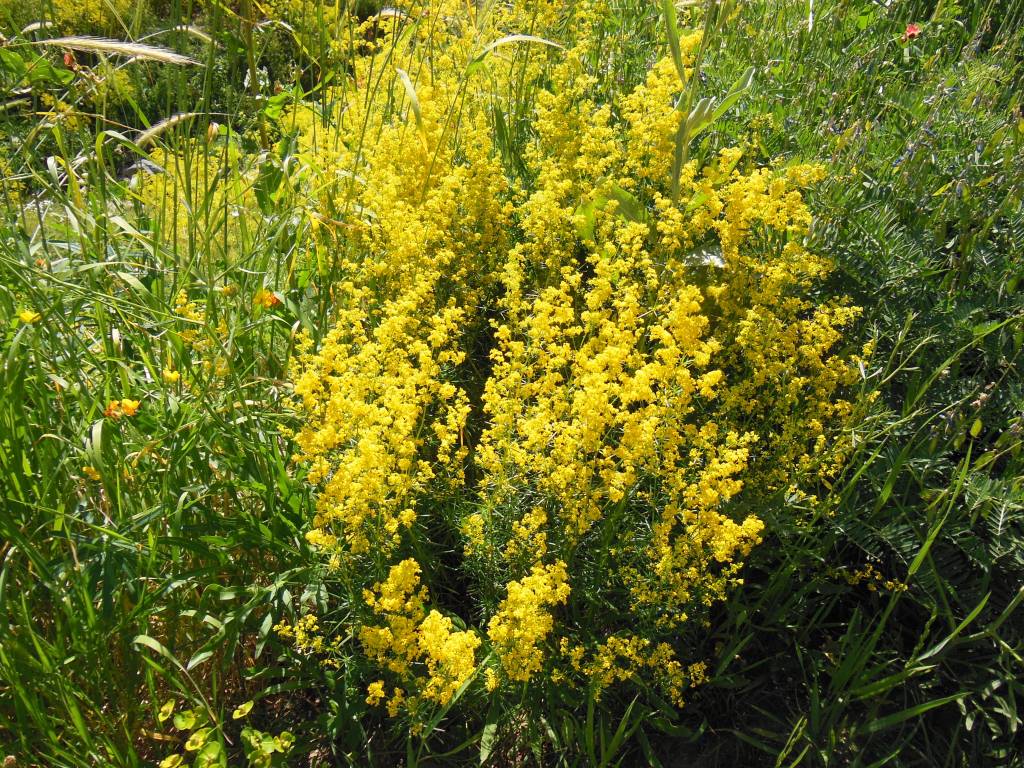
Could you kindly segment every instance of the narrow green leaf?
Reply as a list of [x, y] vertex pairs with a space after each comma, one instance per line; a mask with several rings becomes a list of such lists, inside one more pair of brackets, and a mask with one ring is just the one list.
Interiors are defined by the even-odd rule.
[[518, 42], [523, 42], [540, 44], [560, 49], [565, 48], [560, 44], [547, 39], [532, 35], [524, 34], [511, 34], [498, 39], [485, 46], [470, 63], [467, 67], [467, 75], [481, 67], [487, 56], [493, 51], [502, 46]]
[[961, 692], [917, 705], [869, 722], [861, 730], [866, 733], [877, 733], [923, 714], [931, 710], [963, 698], [969, 694], [966, 690]]
[[405, 89], [409, 99], [411, 108], [414, 114], [416, 124], [418, 129], [422, 132], [423, 128], [421, 109], [418, 97], [414, 85], [405, 69], [397, 68], [397, 72]]
[[685, 68], [682, 57], [679, 33], [676, 12], [673, 0], [662, 0], [662, 8], [666, 26], [666, 34], [671, 54], [681, 82], [685, 84], [686, 80]]

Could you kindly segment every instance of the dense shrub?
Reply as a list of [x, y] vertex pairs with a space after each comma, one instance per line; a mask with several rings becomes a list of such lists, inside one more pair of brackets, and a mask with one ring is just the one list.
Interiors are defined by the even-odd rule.
[[[643, 83], [609, 104], [593, 100], [592, 47], [604, 10], [578, 3], [569, 11], [578, 40], [541, 74], [544, 50], [474, 61], [483, 41], [520, 27], [523, 19], [492, 14], [458, 21], [457, 9], [434, 3], [376, 38], [376, 52], [359, 60], [352, 88], [335, 96], [326, 122], [337, 130], [330, 150], [317, 151], [314, 118], [296, 113], [300, 154], [321, 186], [358, 178], [335, 227], [339, 258], [335, 325], [300, 357], [293, 377], [304, 426], [296, 435], [299, 458], [320, 490], [309, 540], [324, 551], [368, 664], [368, 700], [424, 720], [432, 704], [447, 705], [478, 673], [487, 691], [589, 687], [593, 697], [618, 682], [647, 680], [676, 705], [706, 677], [706, 660], [692, 656], [684, 638], [741, 579], [742, 558], [761, 540], [761, 508], [812, 497], [843, 460], [842, 428], [853, 412], [842, 391], [857, 378], [857, 361], [840, 342], [858, 309], [815, 292], [831, 265], [804, 246], [811, 215], [800, 192], [824, 173], [811, 165], [756, 167], [738, 150], [724, 150], [711, 163], [683, 165], [673, 194], [673, 137], [684, 115], [677, 107], [702, 37], [698, 31], [682, 39], [678, 69], [670, 56], [656, 64]], [[524, 159], [528, 190], [508, 188], [488, 120], [496, 98], [523, 67], [536, 94], [536, 113]], [[426, 50], [438, 50], [414, 80], [403, 74], [376, 86], [368, 75]], [[303, 631], [300, 646], [331, 656], [331, 642]]]

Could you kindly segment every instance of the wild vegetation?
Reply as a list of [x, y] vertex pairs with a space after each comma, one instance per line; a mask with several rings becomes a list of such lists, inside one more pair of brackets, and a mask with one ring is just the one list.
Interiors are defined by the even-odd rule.
[[327, 2], [323, 0], [0, 0], [0, 753], [7, 766], [942, 766], [1021, 766], [1024, 629], [1024, 385], [1019, 366], [1024, 340], [1024, 8], [1018, 0], [762, 0], [679, 3], [624, 0]]

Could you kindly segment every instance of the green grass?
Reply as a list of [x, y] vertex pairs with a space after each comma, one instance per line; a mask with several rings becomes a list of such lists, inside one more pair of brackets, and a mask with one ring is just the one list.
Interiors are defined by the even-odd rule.
[[[792, 158], [825, 163], [830, 177], [813, 195], [814, 247], [840, 266], [824, 292], [843, 292], [866, 309], [856, 342], [874, 339], [878, 349], [863, 375], [855, 451], [815, 514], [766, 517], [771, 535], [746, 563], [743, 585], [715, 613], [693, 656], [712, 660], [712, 677], [680, 712], [655, 698], [506, 702], [487, 711], [460, 710], [419, 738], [366, 711], [360, 679], [348, 669], [327, 670], [278, 643], [271, 626], [309, 609], [343, 620], [330, 577], [303, 538], [313, 514], [311, 492], [290, 460], [287, 364], [299, 326], [320, 335], [330, 324], [332, 265], [308, 250], [310, 224], [283, 170], [289, 146], [263, 137], [281, 100], [251, 76], [257, 65], [313, 103], [338, 62], [277, 26], [246, 24], [244, 10], [215, 6], [197, 20], [216, 44], [179, 31], [158, 40], [205, 63], [199, 68], [120, 62], [134, 86], [133, 97], [106, 103], [39, 65], [32, 83], [6, 59], [0, 80], [0, 198], [0, 720], [0, 750], [26, 766], [152, 766], [172, 750], [157, 714], [164, 701], [207, 712], [234, 764], [244, 764], [234, 707], [254, 698], [253, 727], [297, 734], [293, 765], [441, 764], [540, 765], [1020, 766], [1024, 663], [1024, 382], [1020, 373], [1024, 330], [1024, 6], [1019, 2], [758, 1], [721, 8], [709, 34], [697, 97], [722, 95], [753, 65], [754, 86], [688, 149], [697, 158], [742, 141], [750, 163]], [[172, 114], [195, 111], [201, 116], [166, 129], [154, 144], [179, 149], [198, 184], [184, 193], [196, 215], [176, 240], [174, 213], [147, 218], [117, 168], [141, 153], [130, 137]], [[659, 4], [612, 1], [600, 55], [609, 62], [598, 89], [609, 98], [636, 83], [668, 47]], [[217, 175], [231, 132], [240, 137], [244, 167], [258, 169], [259, 222], [234, 224]], [[500, 131], [511, 178], [521, 178], [531, 99], [524, 89]], [[138, 35], [191, 19], [191, 9], [164, 3], [126, 29]], [[29, 47], [12, 25], [1, 51], [61, 68], [60, 56]], [[136, 417], [104, 419], [109, 402], [125, 398], [142, 400]], [[176, 308], [179, 290], [205, 306], [205, 319], [190, 323]], [[52, 116], [42, 94], [65, 90], [73, 118]], [[870, 565], [882, 576], [851, 584], [845, 577]], [[909, 22], [921, 25], [919, 37], [901, 40]], [[261, 291], [273, 291], [280, 303], [260, 305]], [[324, 10], [310, 1], [307, 20]]]

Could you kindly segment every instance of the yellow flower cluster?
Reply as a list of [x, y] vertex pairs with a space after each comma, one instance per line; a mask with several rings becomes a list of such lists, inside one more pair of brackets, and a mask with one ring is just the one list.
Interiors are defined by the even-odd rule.
[[611, 636], [607, 641], [598, 644], [589, 659], [584, 659], [585, 651], [582, 646], [571, 646], [564, 637], [561, 644], [561, 654], [568, 662], [572, 669], [588, 678], [595, 696], [599, 698], [604, 690], [617, 682], [623, 682], [645, 671], [654, 676], [673, 701], [680, 707], [684, 705], [684, 692], [706, 681], [706, 668], [702, 661], [685, 668], [675, 657], [675, 651], [669, 644], [664, 642], [654, 645], [650, 639], [633, 635]]
[[119, 400], [111, 400], [104, 411], [105, 416], [116, 421], [124, 417], [131, 417], [135, 416], [141, 404], [139, 400], [125, 399]]
[[207, 342], [201, 338], [200, 329], [205, 325], [206, 319], [205, 311], [195, 301], [191, 299], [185, 289], [180, 289], [175, 297], [174, 314], [181, 318], [182, 328], [178, 334], [183, 343], [194, 349], [199, 345], [199, 351], [203, 351]]
[[904, 582], [888, 579], [876, 568], [874, 564], [869, 562], [863, 568], [851, 571], [847, 569], [837, 570], [830, 568], [826, 571], [829, 576], [836, 579], [841, 578], [850, 586], [855, 586], [864, 583], [869, 591], [876, 592], [881, 588], [891, 592], [907, 591], [908, 585]]
[[[292, 643], [296, 649], [307, 654], [321, 655], [338, 653], [342, 639], [336, 635], [333, 639], [327, 639], [323, 634], [317, 617], [313, 613], [301, 617], [293, 624], [283, 621], [274, 626], [274, 630], [281, 638]], [[333, 660], [329, 658], [327, 662], [329, 663]]]
[[[188, 291], [182, 288], [175, 295], [174, 313], [177, 318], [177, 336], [193, 358], [193, 365], [200, 367], [209, 376], [203, 386], [217, 388], [231, 370], [230, 357], [227, 353], [229, 332], [226, 320], [223, 315], [214, 327], [217, 333], [216, 337], [211, 336], [208, 331], [212, 324], [208, 320], [206, 301], [190, 298]], [[180, 379], [180, 372], [173, 369], [173, 361], [169, 359], [167, 365], [162, 374], [164, 381], [169, 384], [176, 384]]]
[[[428, 702], [445, 706], [473, 678], [480, 648], [499, 660], [485, 670], [486, 687], [588, 680], [597, 692], [642, 674], [677, 702], [707, 675], [701, 662], [687, 663], [679, 634], [740, 581], [740, 567], [764, 531], [756, 511], [786, 489], [812, 489], [837, 470], [844, 451], [836, 439], [852, 410], [841, 394], [855, 379], [857, 358], [841, 349], [844, 331], [859, 312], [844, 301], [815, 294], [831, 265], [805, 247], [812, 217], [803, 192], [823, 177], [821, 169], [802, 165], [755, 167], [739, 148], [686, 164], [672, 193], [673, 138], [682, 113], [674, 106], [685, 84], [670, 57], [656, 63], [642, 84], [607, 103], [593, 94], [601, 3], [531, 3], [476, 11], [444, 0], [376, 19], [347, 84], [332, 91], [329, 115], [297, 104], [281, 120], [299, 147], [298, 175], [315, 210], [312, 251], [341, 276], [333, 289], [336, 322], [320, 339], [305, 341], [292, 369], [296, 406], [303, 419], [294, 454], [319, 490], [309, 537], [357, 597], [362, 649], [383, 675], [368, 685], [367, 702], [415, 712]], [[508, 184], [504, 160], [516, 151], [503, 114], [516, 86], [534, 92], [535, 112], [520, 158], [524, 190]], [[486, 43], [525, 28], [541, 33], [572, 29], [579, 42], [558, 53], [534, 44], [487, 56]], [[686, 79], [701, 37], [695, 34], [680, 41]], [[435, 597], [464, 599], [458, 610], [431, 608], [424, 573]], [[454, 614], [473, 615], [478, 628], [455, 629]], [[452, 560], [451, 543], [462, 540], [461, 559]]]
[[24, 183], [7, 156], [0, 155], [0, 198], [9, 209], [15, 209], [21, 206], [24, 192]]
[[45, 19], [54, 23], [62, 32], [81, 35], [94, 34], [115, 34], [126, 29], [132, 18], [133, 0], [29, 0], [23, 4], [12, 4], [11, 11], [16, 14], [16, 18], [25, 22]]
[[528, 576], [508, 584], [507, 595], [488, 624], [488, 636], [495, 645], [505, 674], [510, 680], [524, 682], [529, 681], [535, 672], [541, 669], [544, 658], [540, 645], [554, 629], [554, 620], [549, 608], [567, 601], [570, 591], [565, 563], [559, 561], [549, 566], [535, 565]]
[[[163, 247], [178, 255], [198, 251], [208, 254], [211, 261], [231, 266], [237, 263], [252, 251], [258, 230], [254, 223], [254, 211], [259, 211], [254, 186], [259, 170], [244, 165], [237, 137], [231, 136], [217, 145], [196, 138], [183, 143], [176, 152], [154, 147], [149, 157], [161, 172], [136, 174], [132, 182], [146, 218], [145, 222]], [[174, 129], [170, 124], [165, 130]]]
[[[408, 698], [403, 688], [396, 688], [387, 706], [393, 714], [403, 701], [413, 711], [421, 699], [446, 705], [476, 670], [475, 653], [482, 641], [474, 631], [455, 631], [453, 621], [436, 610], [427, 611], [428, 591], [419, 584], [420, 569], [415, 560], [406, 559], [391, 568], [387, 579], [365, 594], [366, 603], [385, 621], [383, 625], [363, 625], [358, 636], [367, 656], [391, 672], [411, 690]], [[383, 680], [369, 686], [367, 700], [372, 704], [379, 704], [385, 697]]]
[[348, 211], [337, 211], [337, 199], [325, 200], [324, 220], [349, 219], [337, 268], [346, 277], [335, 287], [336, 323], [313, 353], [299, 356], [295, 366], [295, 392], [307, 420], [296, 438], [298, 460], [308, 463], [310, 481], [322, 485], [311, 541], [341, 553], [391, 553], [417, 520], [417, 506], [427, 489], [434, 500], [448, 488], [461, 488], [469, 397], [461, 382], [466, 353], [496, 261], [506, 249], [509, 220], [505, 178], [490, 137], [485, 102], [462, 103], [462, 128], [455, 132], [450, 118], [465, 94], [460, 79], [475, 43], [476, 29], [468, 25], [454, 36], [438, 20], [456, 18], [465, 10], [459, 3], [426, 5], [399, 41], [376, 41], [381, 53], [358, 60], [355, 82], [369, 78], [373, 69], [422, 45], [437, 45], [437, 59], [405, 88], [391, 66], [394, 96], [405, 99], [405, 112], [392, 110], [387, 99], [368, 100], [362, 91], [338, 89], [335, 112], [341, 140], [328, 144], [318, 138], [317, 124], [302, 107], [292, 113], [306, 161], [347, 197]]

